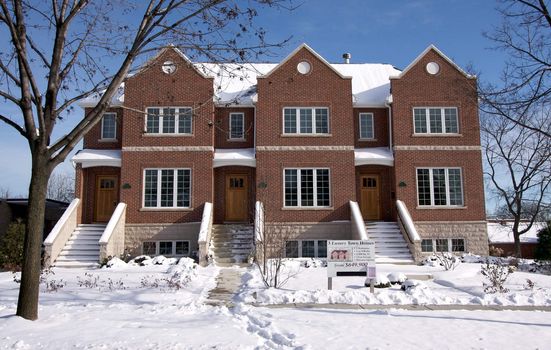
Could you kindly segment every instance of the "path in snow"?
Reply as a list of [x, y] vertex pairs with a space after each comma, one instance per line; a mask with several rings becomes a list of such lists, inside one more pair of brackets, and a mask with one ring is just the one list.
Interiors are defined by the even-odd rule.
[[234, 306], [233, 299], [237, 291], [241, 285], [241, 277], [244, 271], [243, 269], [235, 268], [221, 268], [216, 278], [216, 287], [209, 291], [209, 293], [205, 304], [216, 306], [224, 306], [231, 308]]

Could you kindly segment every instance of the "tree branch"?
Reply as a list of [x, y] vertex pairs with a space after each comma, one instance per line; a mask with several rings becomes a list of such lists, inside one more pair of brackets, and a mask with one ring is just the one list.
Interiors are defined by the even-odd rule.
[[0, 119], [8, 125], [12, 127], [25, 138], [28, 139], [28, 137], [24, 129], [18, 124], [7, 117], [1, 114], [0, 115]]

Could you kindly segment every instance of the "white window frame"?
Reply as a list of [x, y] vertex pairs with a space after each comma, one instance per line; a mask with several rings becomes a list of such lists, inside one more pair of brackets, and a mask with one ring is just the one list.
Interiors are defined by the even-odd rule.
[[[144, 133], [147, 135], [171, 135], [186, 136], [193, 135], [194, 126], [193, 119], [193, 108], [189, 106], [151, 106], [146, 108], [145, 120], [144, 127]], [[179, 132], [180, 109], [189, 109], [191, 113], [191, 125], [190, 132], [188, 133]], [[174, 127], [174, 132], [169, 132], [165, 133], [163, 130], [164, 118], [164, 109], [176, 109]], [[159, 109], [159, 131], [156, 133], [147, 131], [147, 127], [150, 109]]]
[[[244, 113], [230, 113], [229, 118], [229, 140], [236, 141], [241, 141], [245, 140], [245, 118]], [[232, 137], [233, 133], [232, 128], [232, 118], [235, 117], [240, 117], [241, 121], [241, 136], [239, 137]]]
[[[190, 209], [192, 206], [192, 189], [193, 177], [191, 168], [144, 168], [142, 176], [142, 208], [148, 210], [160, 210], [183, 209]], [[173, 206], [167, 207], [161, 206], [161, 189], [162, 183], [161, 178], [161, 174], [163, 170], [172, 170], [174, 173], [173, 200]], [[189, 206], [174, 206], [175, 203], [177, 203], [177, 192], [178, 188], [177, 183], [177, 170], [188, 170], [190, 179], [189, 184]], [[152, 206], [146, 207], [145, 204], [146, 176], [146, 171], [151, 170], [157, 171], [157, 201], [156, 206]]]
[[[160, 243], [163, 242], [170, 242], [172, 245], [172, 250], [171, 254], [167, 254], [166, 256], [177, 257], [187, 257], [191, 256], [191, 245], [189, 240], [161, 240], [151, 241], [147, 240], [149, 241], [143, 241], [141, 245], [142, 256], [143, 255], [145, 255], [143, 244], [144, 246], [144, 243], [154, 243], [155, 245], [155, 254], [153, 254], [157, 256], [160, 255]], [[176, 243], [178, 242], [187, 242], [188, 246], [188, 254], [186, 255], [182, 255], [176, 254]]]
[[[112, 141], [116, 141], [117, 139], [117, 114], [112, 112], [108, 112], [110, 113], [105, 113], [102, 115], [101, 126], [101, 140]], [[114, 118], [114, 137], [110, 138], [108, 138], [104, 137], [104, 120], [105, 116], [113, 116]]]
[[[289, 106], [282, 109], [282, 129], [283, 135], [328, 135], [331, 133], [330, 122], [330, 112], [328, 107], [295, 107]], [[311, 118], [312, 132], [301, 132], [300, 127], [300, 109], [310, 109], [312, 113]], [[327, 111], [327, 133], [317, 133], [316, 128], [316, 110], [323, 109]], [[295, 110], [295, 118], [296, 132], [285, 132], [285, 110], [288, 109]]]
[[[331, 169], [324, 167], [300, 167], [302, 168], [294, 167], [283, 168], [283, 208], [302, 208], [306, 209], [313, 208], [330, 208], [332, 203], [331, 192]], [[290, 206], [286, 205], [285, 198], [285, 170], [297, 170], [297, 206]], [[301, 170], [313, 170], [313, 198], [314, 206], [303, 206], [301, 198], [301, 188], [302, 190], [301, 181]], [[317, 196], [318, 192], [317, 183], [317, 170], [328, 170], [328, 180], [329, 204], [326, 206], [318, 206], [317, 201], [318, 197]]]
[[[303, 241], [314, 241], [314, 257], [305, 257], [308, 258], [312, 258], [323, 259], [327, 258], [327, 255], [323, 256], [319, 256], [319, 242], [322, 241], [328, 241], [328, 239], [305, 239], [303, 240], [290, 240], [285, 242], [285, 247], [284, 254], [285, 252], [285, 257], [287, 257], [287, 250], [286, 246], [287, 242], [294, 241], [298, 242], [298, 257], [296, 258], [303, 258], [302, 253], [302, 245]], [[326, 248], [327, 250], [327, 246], [326, 244]]]
[[[457, 237], [453, 238], [430, 238], [422, 239], [422, 241], [427, 240], [432, 242], [432, 251], [422, 251], [422, 253], [428, 254], [435, 253], [439, 253], [443, 251], [438, 251], [436, 248], [436, 241], [439, 240], [447, 240], [447, 242], [448, 250], [443, 252], [456, 253], [462, 253], [467, 252], [467, 247], [465, 238], [461, 237]], [[463, 248], [465, 248], [461, 251], [453, 251], [453, 247], [452, 243], [454, 239], [461, 240], [463, 240]]]
[[[421, 106], [419, 107], [413, 107], [412, 111], [413, 123], [413, 131], [414, 135], [460, 135], [460, 131], [459, 114], [458, 108], [453, 106], [442, 107], [438, 106], [430, 107], [425, 107]], [[430, 109], [440, 109], [440, 115], [442, 128], [442, 132], [432, 132], [430, 125]], [[454, 109], [455, 111], [457, 128], [457, 132], [446, 132], [445, 111], [447, 109]], [[415, 110], [420, 109], [425, 110], [426, 120], [425, 119], [426, 127], [427, 132], [417, 132], [416, 128], [415, 115]]]
[[[375, 138], [375, 131], [374, 118], [374, 114], [372, 113], [359, 113], [359, 139], [362, 140], [374, 140]], [[362, 135], [362, 117], [370, 117], [371, 121], [371, 137], [367, 137], [364, 135]]]
[[[462, 168], [458, 167], [416, 167], [415, 170], [416, 179], [417, 199], [417, 203], [418, 207], [427, 208], [443, 208], [447, 207], [454, 208], [461, 208], [465, 206], [464, 188], [463, 177], [463, 173]], [[434, 169], [444, 169], [445, 178], [446, 204], [444, 205], [435, 205], [435, 195], [434, 188], [433, 173]], [[429, 170], [430, 189], [430, 193], [431, 205], [420, 204], [419, 199], [419, 177], [418, 170]], [[455, 205], [450, 204], [450, 194], [449, 171], [449, 170], [455, 170], [459, 170], [460, 181], [461, 187], [461, 205]]]

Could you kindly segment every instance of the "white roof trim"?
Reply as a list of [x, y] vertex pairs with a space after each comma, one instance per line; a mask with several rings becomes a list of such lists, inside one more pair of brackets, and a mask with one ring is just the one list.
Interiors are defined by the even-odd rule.
[[256, 164], [255, 151], [252, 147], [247, 149], [216, 149], [214, 153], [213, 166], [214, 168], [226, 166], [243, 166], [256, 168]]
[[431, 44], [401, 72], [398, 76], [394, 77], [390, 77], [390, 79], [400, 79], [414, 66], [431, 50], [433, 50], [462, 74], [466, 77], [470, 79], [474, 79], [477, 77], [467, 73], [435, 46], [436, 45]]
[[374, 147], [372, 148], [357, 148], [354, 150], [355, 160], [355, 166], [368, 165], [373, 165], [394, 166], [394, 160], [392, 151], [387, 147]]
[[326, 60], [314, 50], [309, 46], [305, 43], [302, 43], [282, 61], [267, 73], [264, 75], [259, 75], [258, 78], [267, 78], [281, 66], [289, 60], [299, 51], [304, 48], [306, 49], [322, 62], [340, 77], [344, 79], [352, 79], [352, 77], [343, 75], [337, 70]]
[[107, 150], [87, 149], [83, 149], [73, 156], [72, 161], [74, 163], [80, 163], [82, 166], [82, 168], [86, 168], [103, 166], [116, 167], [121, 167], [121, 150]]

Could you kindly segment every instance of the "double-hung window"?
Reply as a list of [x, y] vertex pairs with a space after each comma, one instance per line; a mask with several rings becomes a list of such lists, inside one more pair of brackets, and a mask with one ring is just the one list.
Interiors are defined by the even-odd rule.
[[190, 208], [191, 183], [191, 169], [144, 169], [144, 208]]
[[415, 134], [458, 134], [459, 132], [458, 115], [457, 108], [453, 107], [437, 107], [431, 108], [413, 108], [414, 120], [414, 129]]
[[374, 139], [374, 120], [373, 113], [360, 113], [359, 116], [360, 139], [365, 140], [370, 140]]
[[320, 168], [322, 169], [300, 168], [302, 169], [284, 169], [284, 207], [330, 207], [330, 184], [329, 169]]
[[328, 108], [322, 107], [311, 108], [311, 107], [294, 107], [290, 108], [284, 108], [283, 114], [284, 120], [284, 134], [329, 134], [329, 113]]
[[101, 127], [101, 139], [106, 140], [115, 140], [116, 138], [116, 114], [114, 113], [105, 113], [102, 118]]
[[192, 134], [192, 108], [188, 107], [157, 107], [153, 108], [147, 108], [146, 125], [146, 132], [152, 134]]
[[285, 250], [285, 257], [290, 258], [327, 258], [327, 240], [292, 240], [290, 241], [286, 241]]
[[244, 138], [244, 114], [242, 113], [230, 113], [230, 117], [229, 121], [230, 131], [229, 139], [234, 140], [243, 140]]
[[419, 206], [463, 206], [463, 200], [462, 177], [460, 168], [417, 168], [417, 180], [418, 202]]

